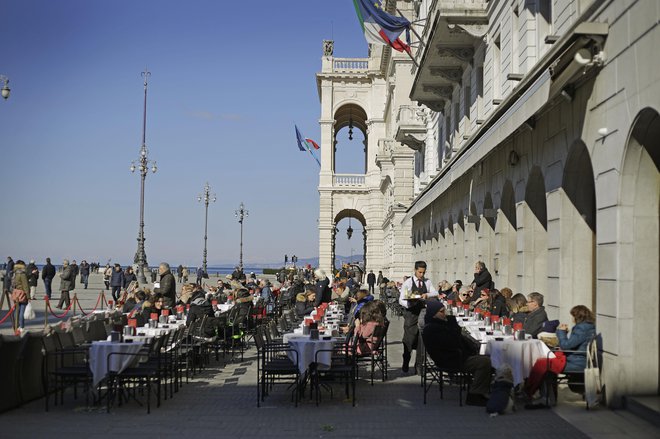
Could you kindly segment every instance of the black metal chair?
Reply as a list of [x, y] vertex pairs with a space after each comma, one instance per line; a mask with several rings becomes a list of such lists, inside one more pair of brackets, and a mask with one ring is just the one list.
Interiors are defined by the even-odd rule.
[[[387, 378], [387, 351], [386, 347], [387, 341], [386, 339], [389, 326], [389, 321], [386, 320], [384, 325], [377, 326], [374, 331], [373, 336], [376, 341], [370, 353], [363, 355], [357, 355], [358, 366], [361, 363], [368, 363], [370, 366], [370, 373], [371, 385], [374, 384], [375, 369], [377, 366], [381, 373], [381, 378], [384, 383]], [[355, 343], [359, 343], [357, 339]]]
[[471, 374], [462, 369], [463, 359], [463, 355], [460, 349], [446, 351], [442, 352], [442, 363], [436, 363], [428, 354], [424, 345], [423, 341], [420, 336], [421, 341], [419, 344], [423, 351], [416, 354], [423, 355], [422, 372], [422, 379], [423, 395], [424, 405], [427, 401], [427, 394], [432, 387], [434, 383], [438, 383], [441, 399], [444, 399], [444, 385], [445, 379], [450, 383], [457, 383], [459, 391], [459, 405], [463, 406], [463, 389], [469, 390], [469, 385], [471, 381]]
[[[299, 396], [300, 371], [298, 361], [298, 352], [288, 346], [288, 344], [274, 343], [271, 344], [267, 343], [264, 333], [264, 326], [257, 328], [254, 339], [257, 347], [258, 356], [257, 363], [257, 406], [258, 408], [275, 383], [287, 383], [293, 386], [292, 397], [297, 408]], [[290, 359], [289, 354], [294, 357], [295, 362]]]
[[[330, 391], [331, 398], [333, 395], [331, 384], [337, 381], [345, 385], [345, 389], [346, 399], [351, 398], [353, 407], [355, 404], [355, 393], [357, 377], [357, 367], [356, 344], [348, 340], [335, 343], [332, 350], [320, 350], [315, 353], [315, 364], [319, 364], [319, 355], [323, 355], [328, 352], [331, 352], [331, 364], [329, 368], [324, 368], [314, 367], [312, 375], [312, 386], [315, 393], [316, 406], [320, 405], [319, 404], [322, 386]], [[351, 392], [349, 393], [349, 386]]]
[[93, 377], [89, 367], [88, 352], [88, 347], [76, 347], [69, 343], [69, 337], [60, 333], [52, 333], [42, 338], [45, 355], [43, 364], [42, 375], [45, 397], [45, 410], [49, 411], [49, 398], [51, 393], [55, 394], [55, 402], [57, 406], [58, 392], [60, 401], [63, 405], [63, 397], [66, 387], [72, 384], [74, 391], [74, 398], [77, 398], [77, 386], [83, 383], [86, 395], [86, 404], [89, 405], [89, 397]]

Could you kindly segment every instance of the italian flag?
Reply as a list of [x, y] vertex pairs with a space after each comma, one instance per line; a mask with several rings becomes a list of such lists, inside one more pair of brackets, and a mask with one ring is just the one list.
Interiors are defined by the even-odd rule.
[[380, 0], [353, 0], [356, 12], [367, 42], [375, 44], [388, 45], [400, 52], [405, 51], [410, 53], [410, 46], [399, 39], [399, 37], [404, 30], [408, 30], [410, 26], [410, 22], [403, 17], [397, 17], [389, 14], [383, 10]]

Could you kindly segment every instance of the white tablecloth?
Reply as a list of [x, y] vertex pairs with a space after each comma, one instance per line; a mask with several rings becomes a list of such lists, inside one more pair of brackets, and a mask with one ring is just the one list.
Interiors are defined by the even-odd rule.
[[[94, 341], [90, 347], [89, 356], [89, 366], [93, 376], [93, 386], [96, 387], [101, 380], [105, 378], [108, 372], [108, 354], [116, 352], [134, 354], [138, 353], [142, 347], [144, 343], [126, 343], [102, 341]], [[113, 355], [110, 359], [109, 366], [111, 371], [116, 372], [120, 372], [124, 370], [132, 364], [136, 363], [139, 357], [134, 355]]]
[[[283, 341], [298, 353], [298, 363], [300, 372], [305, 373], [311, 363], [318, 361], [318, 366], [329, 368], [331, 364], [332, 354], [331, 350], [333, 347], [333, 340], [311, 340], [308, 335], [290, 334], [283, 335]], [[295, 354], [289, 352], [288, 355], [292, 361], [296, 362]], [[316, 361], [316, 353], [321, 350], [328, 350], [319, 354]]]
[[[488, 340], [486, 345], [485, 354], [490, 356], [492, 366], [496, 369], [507, 363], [511, 367], [513, 374], [514, 385], [522, 383], [529, 374], [536, 360], [540, 358], [546, 358], [550, 350], [542, 341], [535, 339], [531, 339], [522, 341], [510, 339], [507, 339], [502, 341]], [[549, 357], [554, 358], [554, 354], [551, 353]]]
[[223, 313], [228, 311], [233, 308], [234, 304], [228, 304], [224, 303], [226, 304], [220, 304], [216, 305], [216, 309], [221, 313]]

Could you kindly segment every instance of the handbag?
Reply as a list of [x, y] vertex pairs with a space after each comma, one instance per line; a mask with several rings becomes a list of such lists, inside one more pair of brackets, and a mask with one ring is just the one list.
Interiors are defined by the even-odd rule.
[[28, 302], [25, 309], [24, 314], [24, 319], [27, 320], [31, 320], [35, 318], [36, 314], [32, 306], [32, 302]]
[[587, 366], [584, 370], [585, 388], [585, 400], [587, 404], [587, 407], [593, 407], [599, 405], [601, 401], [602, 391], [602, 385], [598, 361], [596, 340], [594, 339], [589, 343], [587, 355]]
[[25, 291], [18, 289], [14, 288], [16, 289], [13, 289], [11, 297], [14, 303], [23, 303], [27, 301], [27, 295]]

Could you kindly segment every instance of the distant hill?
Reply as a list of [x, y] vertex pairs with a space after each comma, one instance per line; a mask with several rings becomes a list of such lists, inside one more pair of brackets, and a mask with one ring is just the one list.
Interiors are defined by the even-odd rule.
[[[335, 260], [336, 267], [339, 268], [344, 263], [354, 262], [355, 263], [363, 261], [364, 257], [360, 253], [360, 255], [347, 256], [336, 255]], [[245, 266], [249, 266], [263, 268], [279, 268], [283, 266], [283, 261], [279, 262], [272, 263], [245, 263]], [[308, 264], [313, 267], [317, 267], [319, 263], [319, 257], [313, 258], [299, 258], [296, 264], [298, 266], [304, 266]]]

